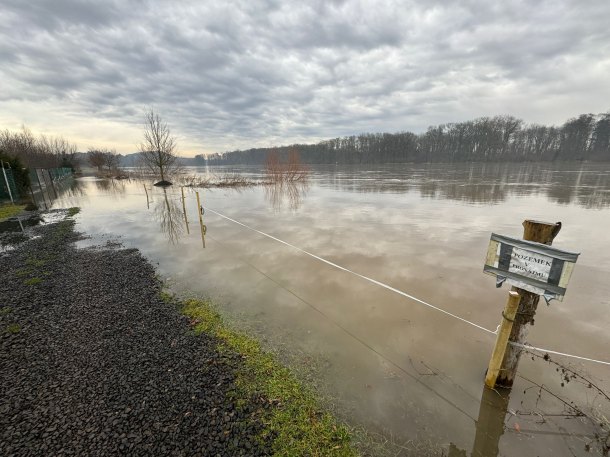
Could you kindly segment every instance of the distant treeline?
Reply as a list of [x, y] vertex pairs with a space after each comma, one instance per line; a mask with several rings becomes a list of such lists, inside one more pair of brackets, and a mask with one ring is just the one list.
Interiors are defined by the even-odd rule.
[[37, 138], [32, 131], [24, 126], [20, 131], [14, 132], [7, 129], [0, 131], [0, 152], [8, 157], [19, 160], [21, 165], [29, 168], [40, 167], [45, 168], [68, 167], [74, 169], [78, 166], [76, 145], [59, 136], [46, 136], [41, 134]]
[[[603, 114], [584, 114], [569, 120], [559, 127], [525, 123], [521, 120], [510, 116], [485, 117], [465, 122], [445, 124], [428, 128], [425, 133], [415, 134], [411, 132], [364, 134], [332, 139], [315, 144], [296, 144], [288, 146], [233, 151], [208, 156], [208, 163], [221, 165], [242, 164], [263, 164], [271, 151], [277, 151], [284, 160], [292, 150], [298, 152], [303, 163], [314, 164], [365, 164], [419, 162], [483, 162], [556, 161], [610, 161], [610, 112]], [[205, 162], [204, 155], [197, 155], [194, 160], [200, 164]]]

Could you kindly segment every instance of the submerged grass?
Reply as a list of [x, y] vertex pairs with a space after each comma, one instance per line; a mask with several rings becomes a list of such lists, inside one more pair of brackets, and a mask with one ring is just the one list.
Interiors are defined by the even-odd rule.
[[0, 307], [0, 316], [5, 316], [11, 313], [12, 312], [12, 308], [9, 306], [2, 306], [4, 307]]
[[25, 205], [3, 205], [1, 206], [0, 207], [0, 221], [14, 216], [18, 214], [25, 209]]
[[5, 331], [10, 334], [16, 334], [20, 332], [21, 331], [21, 327], [19, 324], [13, 323], [14, 324], [10, 324], [6, 327]]
[[42, 282], [42, 279], [37, 277], [33, 277], [35, 278], [31, 278], [24, 281], [24, 284], [29, 285], [36, 285]]
[[279, 363], [273, 355], [264, 351], [256, 340], [232, 329], [224, 323], [220, 315], [209, 302], [193, 299], [184, 301], [183, 313], [190, 317], [197, 333], [203, 332], [216, 336], [220, 341], [220, 350], [235, 352], [242, 356], [243, 362], [237, 369], [237, 398], [249, 398], [255, 394], [261, 394], [273, 405], [265, 414], [263, 420], [265, 425], [261, 440], [273, 439], [273, 448], [275, 456], [332, 456], [343, 457], [359, 455], [350, 443], [350, 435], [346, 427], [338, 423], [333, 416], [322, 410], [313, 392], [301, 383], [289, 369]]

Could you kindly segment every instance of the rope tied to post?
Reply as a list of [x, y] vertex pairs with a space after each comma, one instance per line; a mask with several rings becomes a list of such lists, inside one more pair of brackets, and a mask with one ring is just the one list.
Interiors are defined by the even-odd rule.
[[512, 323], [516, 322], [515, 321], [515, 319], [512, 319], [507, 316], [506, 315], [503, 309], [502, 313], [501, 313], [504, 319]]
[[[262, 231], [257, 229], [208, 207], [208, 211], [222, 218], [284, 245], [296, 250], [321, 262], [367, 281], [430, 308], [478, 329], [488, 334], [497, 335], [500, 329], [500, 325], [493, 331], [478, 324], [425, 301], [421, 299], [382, 282], [356, 272], [317, 255]], [[558, 352], [543, 348], [527, 345], [521, 345], [518, 343], [510, 342], [511, 346], [523, 347], [540, 352], [544, 352], [606, 365], [610, 365], [610, 361], [599, 360], [566, 353]], [[518, 311], [514, 314], [526, 315], [531, 313], [528, 312]], [[510, 322], [515, 322], [505, 317], [504, 312], [502, 314], [505, 319]]]

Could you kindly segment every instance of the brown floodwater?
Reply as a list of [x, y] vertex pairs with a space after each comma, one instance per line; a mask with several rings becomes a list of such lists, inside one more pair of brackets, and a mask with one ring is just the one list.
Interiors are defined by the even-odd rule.
[[[203, 219], [207, 229], [203, 249], [193, 189], [185, 189], [188, 233], [178, 186], [163, 190], [138, 181], [102, 181], [85, 177], [53, 203], [56, 207], [81, 206], [76, 228], [93, 236], [89, 244], [118, 239], [126, 247], [138, 247], [155, 265], [174, 290], [210, 297], [235, 323], [259, 336], [268, 348], [281, 350], [292, 364], [308, 366], [315, 385], [336, 404], [337, 412], [348, 422], [391, 440], [385, 445], [396, 456], [416, 449], [439, 448], [450, 455], [504, 456], [543, 456], [601, 455], [602, 414], [610, 418], [610, 402], [593, 387], [610, 392], [610, 365], [551, 354], [551, 358], [585, 376], [566, 382], [556, 365], [528, 353], [521, 358], [518, 377], [511, 394], [484, 390], [483, 381], [495, 336], [465, 321], [493, 331], [500, 322], [508, 288], [495, 289], [495, 280], [482, 271], [491, 232], [520, 238], [525, 218], [564, 223], [553, 245], [581, 253], [563, 302], [541, 303], [527, 341], [534, 346], [606, 362], [610, 361], [610, 235], [610, 164], [567, 164], [433, 165], [368, 167], [313, 167], [307, 186], [259, 186], [241, 189], [208, 189], [199, 191], [206, 210]], [[464, 319], [463, 321], [366, 279], [372, 279]], [[260, 169], [243, 167], [235, 169], [250, 179], [261, 179]], [[191, 169], [198, 174], [223, 173], [229, 169]]]

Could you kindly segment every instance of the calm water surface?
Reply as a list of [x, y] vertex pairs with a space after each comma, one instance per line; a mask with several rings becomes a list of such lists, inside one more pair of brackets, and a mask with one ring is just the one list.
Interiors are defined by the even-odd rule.
[[[138, 247], [176, 288], [209, 296], [241, 325], [259, 335], [269, 347], [287, 350], [295, 364], [314, 365], [315, 383], [336, 402], [340, 414], [354, 424], [393, 439], [393, 453], [434, 443], [452, 455], [542, 455], [564, 456], [600, 454], [594, 434], [600, 430], [552, 395], [572, 401], [585, 413], [610, 415], [610, 402], [596, 395], [584, 383], [563, 381], [555, 366], [535, 357], [523, 356], [518, 377], [509, 399], [483, 389], [483, 378], [495, 337], [461, 321], [321, 261], [214, 213], [226, 216], [361, 275], [367, 276], [494, 331], [507, 296], [507, 288], [496, 289], [494, 278], [481, 273], [491, 231], [520, 238], [524, 218], [564, 223], [554, 245], [581, 253], [564, 301], [540, 305], [528, 339], [532, 345], [606, 361], [610, 361], [610, 254], [610, 164], [580, 165], [437, 165], [399, 165], [374, 168], [314, 167], [308, 186], [201, 190], [207, 231], [203, 250], [193, 190], [185, 189], [189, 234], [185, 227], [179, 186], [163, 191], [138, 182], [81, 179], [76, 189], [57, 200], [55, 206], [81, 206], [77, 229], [92, 235], [96, 244], [101, 239], [119, 239], [126, 247]], [[556, 356], [552, 357], [586, 374], [599, 386], [610, 392], [610, 366]], [[254, 179], [262, 177], [260, 170], [242, 167], [237, 171]], [[227, 169], [200, 169], [192, 173], [224, 173]]]

